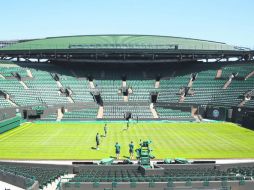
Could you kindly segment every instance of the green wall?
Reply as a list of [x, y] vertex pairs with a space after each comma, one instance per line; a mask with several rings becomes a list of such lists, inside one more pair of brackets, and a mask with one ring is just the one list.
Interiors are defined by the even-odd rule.
[[19, 116], [15, 116], [15, 117], [1, 121], [0, 122], [0, 134], [1, 134], [7, 131], [17, 127], [20, 126], [21, 121], [21, 117]]

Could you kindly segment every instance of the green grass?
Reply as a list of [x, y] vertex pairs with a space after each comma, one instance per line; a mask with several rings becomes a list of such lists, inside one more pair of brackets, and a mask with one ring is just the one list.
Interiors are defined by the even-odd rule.
[[149, 139], [153, 141], [152, 146], [154, 155], [159, 159], [180, 157], [189, 158], [254, 158], [254, 132], [230, 123], [141, 123], [137, 125], [131, 125], [128, 131], [124, 130], [126, 124], [116, 123], [109, 124], [108, 136], [106, 138], [102, 137], [102, 143], [99, 151], [90, 148], [95, 146], [95, 136], [97, 132], [103, 135], [103, 124], [97, 124], [89, 123], [85, 124], [49, 123], [46, 124], [40, 123], [26, 124], [0, 135], [0, 159], [99, 159], [114, 156], [114, 145], [117, 140], [121, 145], [121, 159], [128, 155], [128, 144], [133, 139], [136, 149], [140, 139], [144, 140]]

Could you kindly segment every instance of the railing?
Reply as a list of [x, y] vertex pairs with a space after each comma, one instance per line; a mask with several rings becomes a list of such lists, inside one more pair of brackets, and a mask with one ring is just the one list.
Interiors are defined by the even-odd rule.
[[76, 44], [74, 45], [70, 44], [69, 47], [69, 49], [178, 49], [178, 44], [159, 45], [147, 44]]
[[[168, 188], [169, 187], [174, 187], [174, 182], [185, 182], [187, 186], [191, 186], [193, 181], [198, 181], [202, 182], [203, 186], [209, 186], [209, 183], [212, 182], [217, 181], [221, 181], [221, 185], [223, 189], [224, 190], [229, 188], [226, 188], [231, 186], [228, 186], [227, 182], [234, 181], [238, 181], [239, 185], [245, 185], [245, 180], [249, 180], [253, 176], [195, 176], [189, 177], [191, 176], [173, 177], [153, 177], [154, 179], [150, 178], [152, 177], [150, 176], [147, 177], [151, 180], [147, 181], [143, 181], [146, 183], [149, 183], [149, 187], [153, 187], [156, 182], [162, 182], [167, 183]], [[117, 183], [129, 183], [131, 187], [136, 187], [136, 183], [140, 182], [134, 178], [136, 177], [128, 177], [131, 179], [128, 181], [118, 181], [114, 180], [110, 182], [104, 181], [99, 181], [98, 177], [93, 181], [69, 181], [75, 178], [61, 178], [57, 185], [56, 190], [61, 190], [61, 184], [64, 183], [66, 188], [67, 187], [71, 187], [71, 185], [75, 185], [73, 186], [78, 187], [83, 183], [92, 183], [94, 188], [95, 187], [99, 187], [100, 183], [112, 183], [112, 187], [116, 187]], [[216, 178], [220, 178], [219, 180], [215, 180]], [[155, 179], [162, 179], [161, 181]], [[82, 177], [79, 178], [82, 179]]]

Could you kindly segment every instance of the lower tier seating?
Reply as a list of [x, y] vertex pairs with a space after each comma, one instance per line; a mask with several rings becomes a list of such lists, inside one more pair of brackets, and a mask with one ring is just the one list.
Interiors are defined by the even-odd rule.
[[246, 180], [251, 180], [254, 173], [254, 167], [243, 167], [241, 168], [230, 168], [226, 170], [214, 169], [167, 169], [164, 171], [164, 175], [160, 176], [145, 176], [137, 170], [98, 170], [89, 170], [81, 172], [74, 177], [70, 182], [157, 182], [180, 181], [223, 181]]
[[196, 120], [192, 117], [190, 112], [189, 112], [173, 109], [161, 107], [156, 107], [156, 110], [158, 114], [159, 118], [171, 119], [182, 120], [184, 119], [192, 121]]
[[126, 112], [130, 112], [131, 113], [133, 118], [136, 119], [137, 117], [140, 119], [146, 119], [153, 118], [153, 116], [150, 110], [150, 109], [149, 105], [145, 106], [141, 106], [135, 105], [137, 106], [130, 105], [126, 104], [128, 105], [111, 106], [107, 105], [108, 106], [104, 106], [104, 114], [103, 118], [108, 119], [124, 119], [124, 114], [125, 116]]
[[98, 112], [98, 106], [94, 106], [96, 107], [92, 107], [84, 109], [74, 111], [66, 112], [64, 113], [63, 118], [62, 120], [77, 119], [96, 119]]
[[46, 186], [53, 181], [63, 175], [67, 174], [68, 172], [67, 173], [64, 169], [60, 169], [49, 167], [36, 167], [28, 166], [16, 165], [12, 165], [0, 164], [0, 169], [3, 170], [8, 171], [12, 173], [16, 173], [23, 174], [24, 178], [25, 177], [29, 176], [30, 178], [32, 177], [39, 182], [39, 188], [41, 189]]

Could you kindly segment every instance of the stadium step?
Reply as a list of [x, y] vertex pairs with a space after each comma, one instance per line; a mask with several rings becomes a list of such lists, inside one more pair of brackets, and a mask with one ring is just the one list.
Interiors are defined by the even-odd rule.
[[123, 96], [124, 102], [128, 102], [128, 96]]
[[254, 75], [254, 71], [250, 72], [245, 78], [245, 80], [246, 80]]
[[230, 79], [224, 84], [223, 89], [227, 89], [230, 84], [231, 84], [232, 80], [233, 79]]
[[22, 81], [19, 81], [19, 82], [24, 88], [25, 89], [29, 89], [27, 85]]
[[94, 89], [95, 88], [94, 83], [93, 81], [89, 81], [90, 88]]
[[152, 102], [150, 105], [150, 109], [153, 115], [153, 118], [159, 118], [157, 112], [154, 108], [154, 104]]
[[193, 118], [198, 122], [202, 121], [202, 116], [200, 115], [193, 115]]
[[60, 81], [56, 81], [58, 88], [62, 88], [63, 87]]
[[178, 102], [180, 103], [184, 102], [185, 98], [185, 96], [184, 95], [180, 95]]
[[241, 101], [238, 105], [238, 107], [243, 107], [247, 101], [245, 100]]
[[57, 120], [55, 121], [61, 121], [63, 117], [64, 114], [63, 114], [61, 109], [58, 109], [57, 112]]
[[100, 106], [98, 110], [97, 118], [100, 119], [102, 119], [103, 118], [104, 110], [103, 106]]
[[25, 71], [27, 72], [27, 76], [31, 78], [33, 78], [32, 72], [28, 69]]
[[18, 105], [10, 99], [10, 95], [8, 94], [6, 94], [6, 98], [5, 98], [7, 102], [15, 107], [18, 107]]
[[188, 85], [188, 87], [192, 87], [193, 83], [193, 82], [190, 78]]
[[155, 84], [155, 88], [159, 88], [160, 86], [160, 81], [156, 81]]
[[1, 75], [0, 73], [0, 78], [6, 79], [5, 78], [2, 74]]
[[73, 101], [72, 97], [67, 97], [67, 98], [70, 103], [74, 103], [74, 99]]
[[45, 188], [44, 186], [43, 190], [55, 190], [59, 188], [58, 185], [60, 184], [58, 183], [67, 182], [73, 178], [74, 178], [76, 174], [67, 174], [63, 176], [61, 176], [54, 181], [50, 184], [48, 184]]
[[221, 78], [222, 74], [222, 69], [218, 69], [220, 70], [217, 70], [216, 79]]
[[245, 97], [244, 98], [245, 99], [241, 100], [243, 101], [238, 104], [238, 107], [243, 107], [247, 102], [251, 100], [250, 96], [249, 98]]
[[126, 87], [127, 85], [126, 81], [122, 81], [122, 87]]
[[18, 105], [10, 99], [6, 99], [8, 103], [9, 103], [15, 107], [18, 107]]

